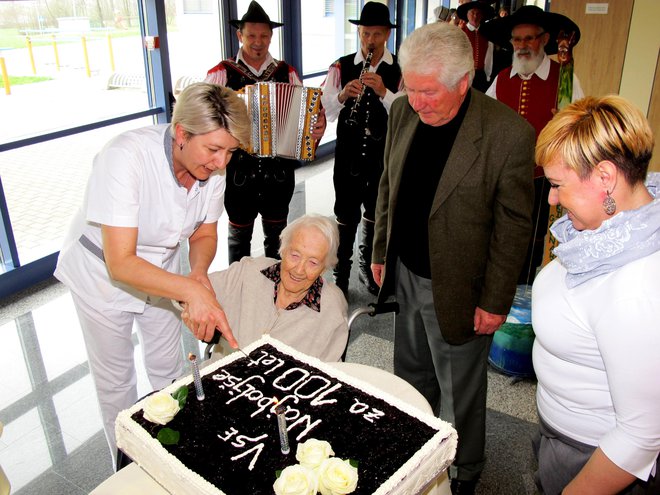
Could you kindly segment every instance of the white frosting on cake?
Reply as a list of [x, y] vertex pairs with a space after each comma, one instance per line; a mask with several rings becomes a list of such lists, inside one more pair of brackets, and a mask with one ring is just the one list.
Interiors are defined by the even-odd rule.
[[[425, 413], [391, 395], [312, 357], [302, 354], [277, 340], [267, 335], [244, 349], [248, 354], [264, 344], [269, 344], [284, 353], [372, 396], [383, 400], [413, 417], [437, 430], [436, 434], [430, 439], [384, 483], [375, 491], [374, 495], [420, 494], [453, 461], [457, 443], [457, 434], [451, 425], [435, 417]], [[176, 494], [225, 495], [222, 491], [188, 468], [169, 452], [140, 425], [131, 418], [133, 414], [142, 409], [144, 405], [142, 400], [119, 414], [116, 423], [117, 445], [169, 492]], [[215, 373], [219, 368], [244, 357], [241, 353], [234, 353], [201, 369], [202, 376]], [[172, 393], [181, 387], [192, 382], [192, 374], [175, 382], [163, 390], [167, 393]]]

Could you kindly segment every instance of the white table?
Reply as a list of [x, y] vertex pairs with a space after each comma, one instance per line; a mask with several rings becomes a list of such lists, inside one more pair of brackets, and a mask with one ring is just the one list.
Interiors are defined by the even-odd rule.
[[[373, 367], [355, 363], [333, 363], [332, 365], [343, 372], [360, 379], [427, 413], [432, 414], [432, 409], [426, 400], [417, 390], [404, 380], [386, 371]], [[105, 481], [89, 494], [92, 495], [168, 495], [167, 491], [163, 488], [135, 463], [131, 463]], [[433, 484], [424, 491], [424, 495], [451, 495], [447, 473], [443, 472]]]

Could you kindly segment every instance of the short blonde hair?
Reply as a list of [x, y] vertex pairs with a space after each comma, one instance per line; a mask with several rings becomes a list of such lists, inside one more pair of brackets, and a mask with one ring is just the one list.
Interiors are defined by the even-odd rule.
[[630, 185], [635, 185], [645, 180], [654, 145], [654, 140], [650, 125], [640, 110], [624, 98], [614, 95], [599, 97], [587, 97], [571, 104], [556, 114], [541, 132], [537, 140], [535, 156], [536, 163], [543, 166], [555, 159], [559, 158], [583, 180], [588, 179], [596, 165], [602, 161], [610, 161], [616, 165]]
[[302, 228], [308, 228], [312, 227], [318, 229], [324, 236], [328, 244], [328, 250], [324, 264], [326, 269], [335, 267], [338, 260], [337, 253], [339, 242], [339, 235], [337, 223], [334, 219], [316, 214], [305, 214], [286, 226], [280, 236], [280, 245], [279, 252], [280, 256], [288, 249], [295, 233]]
[[171, 129], [174, 138], [176, 125], [180, 125], [189, 136], [201, 135], [221, 129], [225, 129], [228, 133], [238, 140], [243, 147], [247, 146], [250, 138], [250, 124], [245, 103], [233, 90], [210, 83], [200, 82], [189, 85], [180, 93], [174, 106]]

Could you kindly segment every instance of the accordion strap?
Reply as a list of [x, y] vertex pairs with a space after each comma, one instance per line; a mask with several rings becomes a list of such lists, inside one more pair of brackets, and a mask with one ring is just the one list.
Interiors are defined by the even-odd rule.
[[268, 66], [263, 72], [260, 76], [256, 76], [242, 60], [236, 62], [232, 60], [226, 60], [223, 62], [236, 71], [240, 73], [245, 77], [255, 82], [268, 81], [279, 67], [282, 62], [275, 61]]

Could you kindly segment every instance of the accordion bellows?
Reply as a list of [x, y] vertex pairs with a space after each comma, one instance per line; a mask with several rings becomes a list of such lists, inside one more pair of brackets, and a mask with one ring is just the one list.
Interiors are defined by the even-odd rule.
[[312, 130], [317, 121], [320, 110], [321, 89], [276, 82], [261, 82], [245, 87], [242, 96], [246, 103], [251, 125], [251, 134], [248, 153], [262, 157], [281, 157], [308, 161], [314, 159], [316, 146], [312, 137]]

